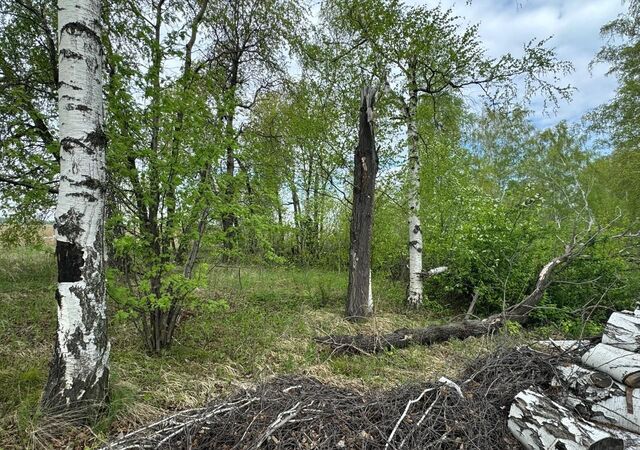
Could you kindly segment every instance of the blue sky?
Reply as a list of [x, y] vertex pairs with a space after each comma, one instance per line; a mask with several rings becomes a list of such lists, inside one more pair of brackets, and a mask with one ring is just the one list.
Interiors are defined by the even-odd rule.
[[[621, 0], [474, 0], [470, 2], [463, 0], [441, 0], [442, 7], [451, 7], [457, 15], [462, 16], [466, 22], [479, 24], [479, 33], [490, 55], [495, 56], [510, 52], [516, 55], [520, 54], [522, 45], [534, 37], [541, 38], [553, 36], [549, 44], [556, 49], [560, 58], [571, 61], [575, 68], [574, 72], [565, 77], [564, 84], [571, 84], [576, 90], [570, 103], [561, 103], [555, 114], [543, 114], [541, 101], [534, 101], [531, 107], [534, 112], [533, 122], [540, 127], [552, 126], [560, 120], [579, 121], [582, 115], [591, 109], [609, 100], [613, 95], [616, 85], [615, 77], [606, 77], [607, 66], [599, 65], [589, 71], [589, 64], [603, 43], [599, 31], [601, 26], [625, 10], [625, 6]], [[423, 0], [406, 0], [410, 4], [426, 3]]]

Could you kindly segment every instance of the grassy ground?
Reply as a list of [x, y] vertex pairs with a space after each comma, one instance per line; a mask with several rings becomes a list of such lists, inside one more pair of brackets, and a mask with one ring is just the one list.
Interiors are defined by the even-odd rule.
[[[474, 339], [437, 345], [429, 348], [415, 347], [378, 356], [344, 357], [333, 356], [315, 346], [312, 336], [336, 332], [383, 332], [406, 326], [421, 326], [438, 319], [424, 312], [410, 312], [403, 308], [404, 286], [385, 280], [374, 280], [374, 297], [377, 307], [376, 319], [362, 324], [351, 324], [342, 318], [346, 274], [316, 270], [245, 268], [217, 268], [211, 271], [208, 287], [200, 293], [204, 298], [225, 299], [230, 307], [224, 311], [189, 313], [181, 325], [172, 348], [160, 357], [146, 355], [131, 324], [112, 322], [111, 403], [107, 416], [90, 429], [68, 433], [72, 449], [96, 445], [106, 437], [147, 422], [172, 410], [200, 405], [213, 397], [277, 374], [296, 373], [308, 374], [330, 382], [351, 385], [361, 389], [388, 387], [404, 382], [426, 380], [445, 375], [454, 376], [468, 359], [487, 352], [497, 344], [495, 339]], [[55, 263], [51, 249], [44, 251], [21, 249], [0, 252], [0, 449], [52, 446], [48, 433], [57, 427], [38, 417], [37, 405], [46, 377], [55, 331]]]

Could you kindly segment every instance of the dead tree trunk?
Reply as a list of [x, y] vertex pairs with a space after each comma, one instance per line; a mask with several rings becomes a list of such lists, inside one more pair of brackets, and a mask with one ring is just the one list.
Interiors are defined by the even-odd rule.
[[58, 202], [55, 214], [56, 252], [58, 267], [58, 287], [56, 293], [58, 308], [58, 326], [54, 354], [42, 400], [43, 405], [46, 409], [91, 407], [104, 401], [107, 393], [108, 379], [109, 344], [107, 336], [106, 303], [104, 268], [105, 155], [106, 137], [103, 131], [102, 73], [101, 0], [59, 0], [58, 5], [60, 150], [60, 182]]
[[526, 390], [519, 393], [515, 398], [509, 413], [508, 426], [515, 438], [528, 449], [533, 450], [563, 449], [568, 450], [624, 450], [624, 441], [601, 428], [589, 422], [572, 415], [570, 411], [541, 394], [532, 390]]
[[378, 169], [378, 158], [375, 144], [373, 114], [376, 92], [376, 88], [366, 87], [362, 90], [359, 120], [359, 141], [354, 154], [354, 176], [352, 210], [350, 229], [349, 278], [347, 297], [346, 314], [348, 318], [356, 319], [370, 316], [373, 312], [373, 304], [371, 288], [371, 239], [372, 233], [375, 181]]

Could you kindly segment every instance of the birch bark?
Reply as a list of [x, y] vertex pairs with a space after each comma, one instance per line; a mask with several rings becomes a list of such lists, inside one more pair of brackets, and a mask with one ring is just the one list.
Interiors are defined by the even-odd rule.
[[609, 375], [615, 380], [633, 388], [640, 388], [640, 354], [615, 347], [606, 344], [600, 343], [582, 355], [582, 362], [586, 365], [598, 371], [603, 372]]
[[570, 411], [541, 394], [535, 391], [527, 389], [519, 393], [515, 398], [509, 412], [508, 427], [516, 439], [526, 448], [530, 450], [545, 450], [554, 449], [577, 450], [596, 450], [600, 449], [617, 450], [623, 450], [625, 447], [623, 439], [613, 435], [608, 431], [592, 423], [572, 415]]
[[640, 389], [631, 389], [615, 381], [608, 375], [582, 367], [575, 365], [558, 367], [557, 375], [570, 389], [563, 403], [570, 406], [579, 413], [581, 417], [604, 424], [619, 426], [635, 433], [640, 433]]
[[605, 327], [602, 339], [602, 343], [633, 352], [640, 352], [640, 317], [630, 313], [618, 312], [614, 312], [610, 317]]
[[58, 324], [54, 353], [42, 401], [45, 408], [66, 408], [92, 405], [104, 401], [108, 390], [109, 358], [109, 344], [107, 336], [106, 305], [104, 267], [104, 219], [105, 199], [104, 194], [106, 137], [103, 130], [102, 75], [103, 53], [100, 22], [101, 0], [58, 0], [59, 88], [60, 181], [58, 202], [55, 214], [56, 254], [58, 266], [58, 287], [56, 292]]
[[415, 307], [422, 306], [423, 297], [422, 260], [423, 240], [419, 215], [420, 209], [420, 164], [418, 146], [418, 138], [416, 120], [418, 97], [414, 79], [410, 84], [410, 95], [406, 110], [407, 141], [408, 151], [408, 204], [409, 208], [408, 225], [409, 237], [408, 241], [409, 257], [409, 282], [407, 300], [408, 304]]

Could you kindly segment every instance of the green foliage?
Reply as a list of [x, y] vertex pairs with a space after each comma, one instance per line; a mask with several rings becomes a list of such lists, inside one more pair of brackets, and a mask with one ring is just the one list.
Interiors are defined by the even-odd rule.
[[[450, 270], [426, 281], [426, 309], [440, 314], [464, 312], [477, 293], [476, 315], [494, 313], [521, 300], [532, 289], [541, 268], [573, 242], [595, 238], [590, 246], [555, 278], [534, 318], [540, 323], [602, 320], [607, 311], [635, 301], [639, 285], [637, 240], [624, 237], [637, 232], [639, 204], [634, 111], [637, 64], [637, 2], [632, 2], [630, 13], [605, 26], [603, 32], [623, 38], [621, 43], [605, 47], [597, 58], [611, 63], [622, 85], [614, 102], [599, 116], [612, 133], [614, 152], [598, 155], [585, 131], [565, 123], [540, 131], [530, 122], [525, 101], [538, 92], [552, 102], [571, 93], [553, 79], [571, 68], [540, 40], [531, 41], [520, 55], [487, 56], [475, 25], [469, 26], [442, 7], [416, 6], [393, 0], [323, 1], [317, 24], [308, 19], [306, 5], [289, 0], [213, 2], [198, 16], [199, 2], [138, 3], [118, 0], [105, 3], [104, 19], [106, 124], [109, 183], [106, 239], [110, 255], [109, 291], [122, 323], [133, 321], [148, 338], [161, 318], [165, 332], [183, 312], [221, 317], [234, 312], [233, 295], [218, 292], [203, 298], [209, 268], [218, 265], [347, 270], [351, 187], [359, 92], [363, 84], [382, 84], [375, 118], [380, 167], [374, 216], [373, 265], [376, 289], [400, 300], [407, 275], [406, 126], [415, 121], [419, 136], [421, 218], [425, 269], [446, 265]], [[32, 1], [32, 10], [19, 3], [0, 0], [4, 10], [0, 24], [0, 151], [3, 200], [1, 235], [15, 243], [39, 240], [38, 227], [52, 205], [56, 186], [55, 65], [48, 36], [55, 27], [55, 9], [48, 2]], [[340, 304], [342, 293], [326, 282], [314, 284], [305, 294], [291, 293], [288, 300], [325, 308]], [[476, 116], [459, 93], [466, 86], [481, 84], [491, 102]], [[255, 309], [282, 301], [278, 296], [261, 293], [252, 299]], [[416, 97], [417, 111], [407, 113], [407, 100]], [[152, 339], [146, 339], [150, 350], [159, 351]], [[383, 307], [402, 308], [394, 299]]]
[[47, 217], [42, 211], [52, 207], [55, 201], [55, 188], [58, 172], [58, 150], [56, 116], [57, 66], [56, 5], [46, 0], [36, 0], [29, 2], [30, 8], [25, 8], [20, 3], [10, 0], [1, 0], [0, 5], [0, 100], [0, 215], [8, 219], [0, 231], [0, 239], [11, 242], [22, 241], [34, 236], [33, 230], [38, 228]]

